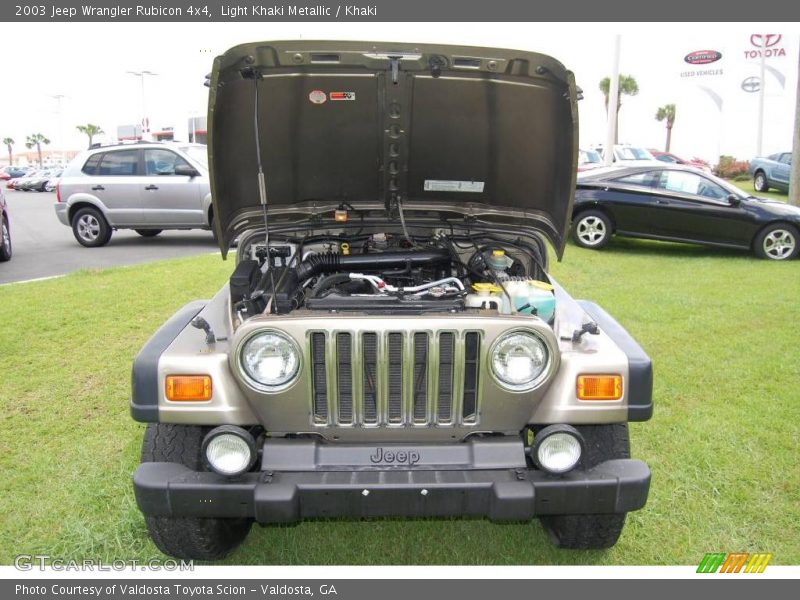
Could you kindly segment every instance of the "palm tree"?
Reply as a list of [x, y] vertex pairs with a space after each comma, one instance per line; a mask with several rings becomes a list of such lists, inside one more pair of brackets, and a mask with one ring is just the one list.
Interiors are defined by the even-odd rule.
[[75, 126], [78, 131], [87, 135], [89, 140], [89, 148], [91, 148], [93, 141], [94, 136], [104, 134], [104, 130], [100, 126], [89, 123], [90, 124]]
[[667, 133], [666, 138], [666, 144], [665, 151], [670, 152], [671, 134], [676, 115], [676, 108], [675, 104], [668, 104], [658, 108], [655, 118], [658, 122], [665, 121], [666, 129]]
[[47, 145], [50, 144], [50, 140], [40, 133], [38, 133], [27, 136], [26, 147], [30, 149], [35, 146], [37, 150], [38, 156], [38, 162], [40, 168], [43, 162], [42, 158], [41, 145], [43, 144]]
[[9, 166], [13, 165], [13, 146], [15, 143], [15, 139], [7, 137], [2, 140], [2, 142], [7, 148], [9, 159]]
[[[619, 92], [615, 115], [615, 144], [618, 143], [619, 136], [618, 117], [620, 109], [622, 105], [622, 95], [634, 96], [639, 93], [638, 83], [633, 76], [619, 74]], [[604, 96], [604, 101], [607, 115], [609, 111], [610, 77], [606, 77], [599, 82], [599, 87]]]

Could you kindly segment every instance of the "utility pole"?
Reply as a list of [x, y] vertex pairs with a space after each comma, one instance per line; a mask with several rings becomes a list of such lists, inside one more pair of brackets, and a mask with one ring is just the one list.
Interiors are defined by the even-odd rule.
[[792, 156], [788, 202], [795, 206], [800, 206], [800, 52], [798, 58], [797, 76], [798, 76], [796, 95], [795, 117], [794, 124], [793, 137]]
[[607, 115], [607, 128], [606, 141], [604, 151], [604, 161], [606, 166], [611, 166], [613, 162], [614, 150], [614, 144], [616, 137], [616, 111], [619, 100], [619, 68], [621, 41], [621, 36], [617, 34], [614, 41], [614, 47], [612, 71], [609, 88], [609, 97]]
[[127, 71], [127, 73], [140, 78], [141, 86], [141, 110], [142, 116], [141, 120], [142, 130], [142, 139], [146, 139], [149, 138], [149, 119], [147, 115], [145, 87], [145, 80], [146, 76], [156, 76], [159, 74], [146, 70], [140, 71]]

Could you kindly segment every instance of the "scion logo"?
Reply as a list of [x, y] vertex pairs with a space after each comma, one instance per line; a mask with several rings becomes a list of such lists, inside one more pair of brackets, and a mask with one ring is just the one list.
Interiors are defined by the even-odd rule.
[[689, 64], [696, 65], [709, 64], [717, 61], [721, 59], [723, 55], [719, 52], [714, 50], [699, 50], [690, 53], [685, 56], [684, 61]]
[[386, 450], [382, 447], [378, 447], [373, 455], [370, 456], [370, 461], [375, 464], [383, 463], [384, 464], [402, 464], [413, 465], [419, 462], [421, 458], [420, 453], [414, 450], [404, 451], [400, 450], [394, 451]]
[[756, 48], [744, 50], [745, 58], [760, 58], [762, 54], [767, 58], [782, 56], [786, 55], [785, 50], [782, 46], [778, 46], [782, 39], [782, 34], [752, 34], [750, 37], [750, 44]]
[[706, 553], [695, 572], [699, 573], [763, 573], [772, 557], [771, 553], [740, 553]]
[[753, 76], [754, 77], [749, 77], [743, 80], [741, 84], [741, 89], [746, 92], [751, 93], [759, 92], [761, 84], [760, 79], [761, 78]]

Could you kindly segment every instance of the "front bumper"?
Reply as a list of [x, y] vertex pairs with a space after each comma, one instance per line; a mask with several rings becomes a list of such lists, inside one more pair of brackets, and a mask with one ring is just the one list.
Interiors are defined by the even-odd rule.
[[486, 517], [495, 521], [520, 521], [543, 515], [624, 513], [641, 508], [646, 502], [650, 480], [650, 469], [640, 460], [621, 459], [606, 461], [589, 470], [576, 470], [557, 478], [532, 469], [426, 470], [402, 469], [306, 472], [272, 472], [249, 473], [233, 481], [209, 472], [196, 472], [176, 463], [143, 463], [134, 474], [135, 495], [140, 509], [145, 515], [178, 517], [251, 518], [263, 523], [295, 522], [306, 518], [335, 517], [357, 518], [394, 516], [411, 517], [450, 517], [459, 516]]

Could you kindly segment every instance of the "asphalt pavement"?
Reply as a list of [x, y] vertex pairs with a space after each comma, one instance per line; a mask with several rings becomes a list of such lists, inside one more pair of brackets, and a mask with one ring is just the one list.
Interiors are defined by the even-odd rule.
[[56, 194], [52, 192], [24, 192], [4, 189], [9, 211], [13, 256], [9, 262], [0, 263], [0, 284], [57, 276], [86, 268], [104, 268], [141, 263], [170, 258], [219, 252], [210, 232], [202, 230], [180, 231], [165, 231], [155, 238], [144, 238], [131, 230], [115, 231], [108, 245], [98, 248], [85, 248], [75, 240], [71, 228], [62, 225], [56, 217], [53, 205], [56, 201]]

